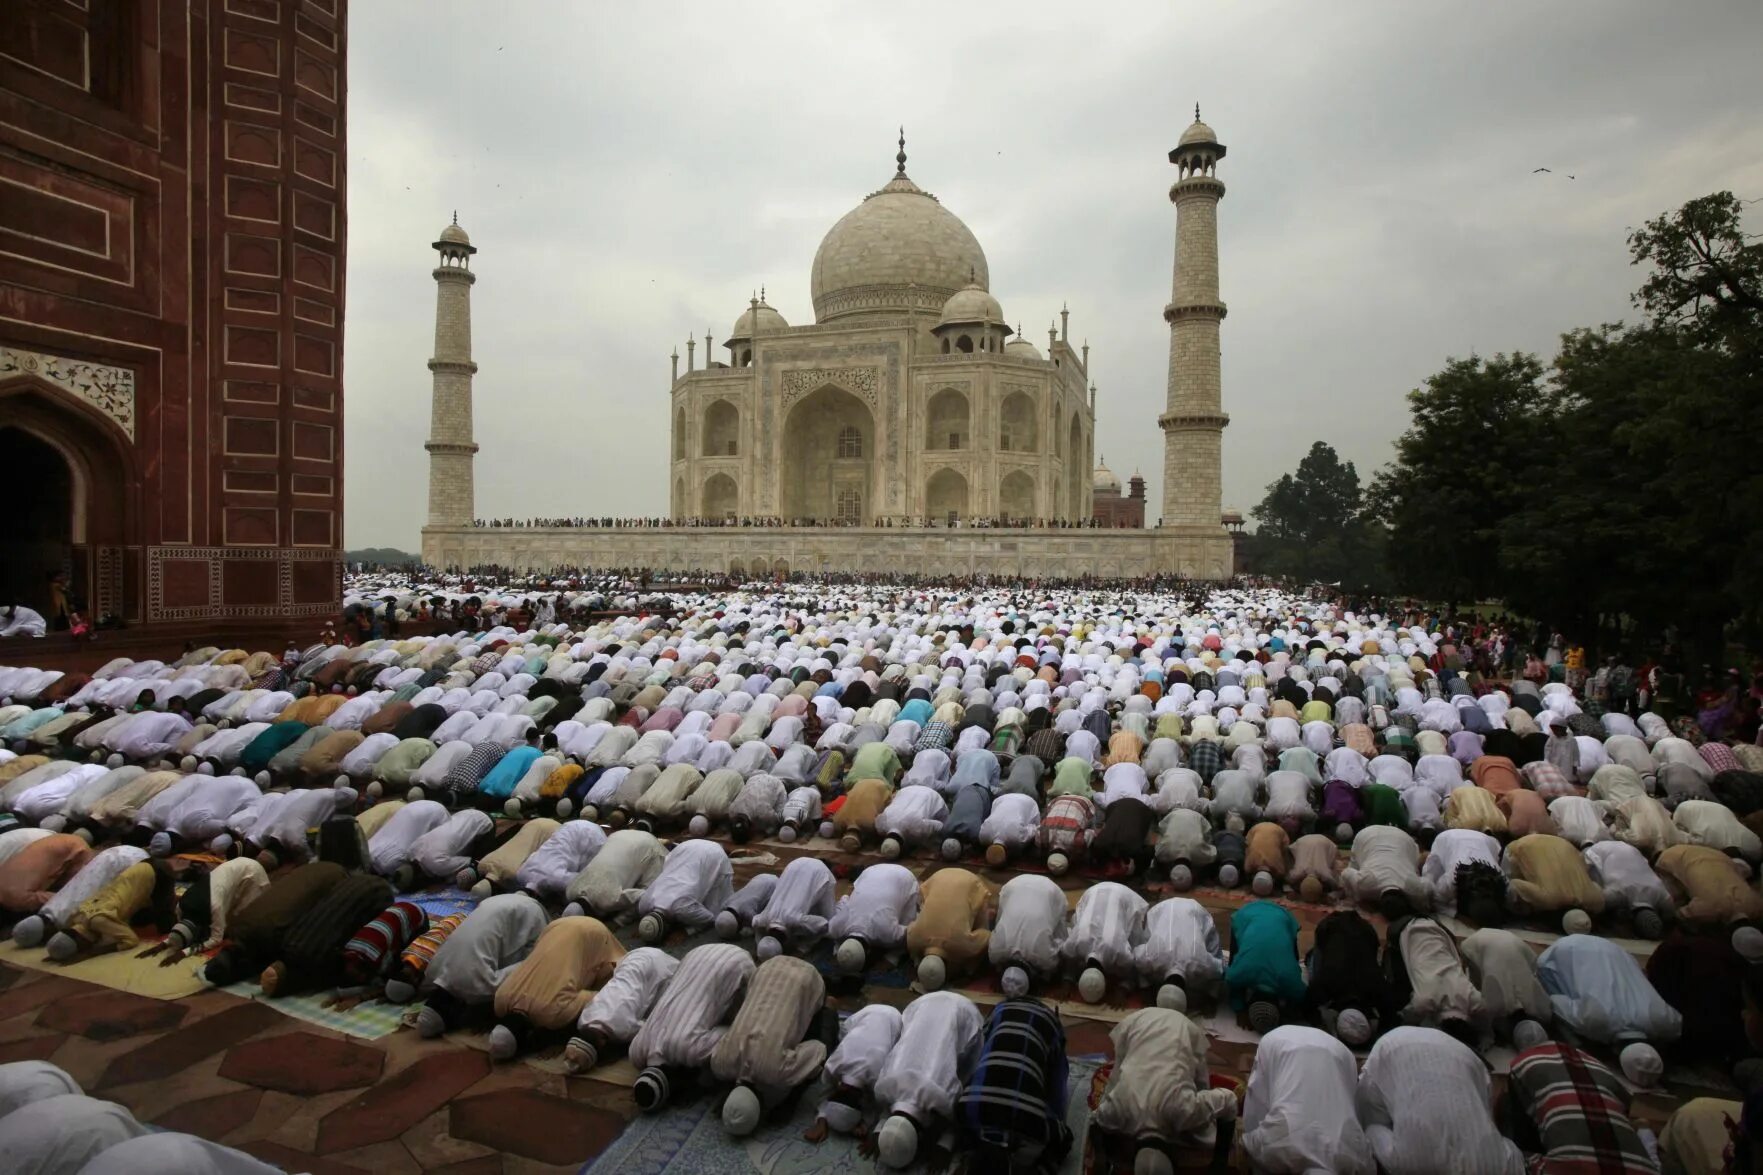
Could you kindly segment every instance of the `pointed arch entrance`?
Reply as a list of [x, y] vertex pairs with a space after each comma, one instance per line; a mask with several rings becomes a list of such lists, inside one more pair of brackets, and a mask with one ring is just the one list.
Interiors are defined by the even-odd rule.
[[141, 488], [132, 449], [110, 421], [31, 375], [0, 381], [0, 500], [12, 504], [8, 524], [0, 529], [0, 602], [20, 602], [49, 614], [50, 578], [55, 572], [66, 572], [71, 593], [94, 616], [103, 611], [122, 611], [120, 555], [137, 529]]
[[781, 514], [787, 519], [839, 520], [849, 522], [867, 521], [872, 512], [872, 469], [876, 447], [876, 425], [871, 411], [860, 398], [836, 386], [826, 385], [800, 400], [791, 408], [785, 422], [779, 468]]

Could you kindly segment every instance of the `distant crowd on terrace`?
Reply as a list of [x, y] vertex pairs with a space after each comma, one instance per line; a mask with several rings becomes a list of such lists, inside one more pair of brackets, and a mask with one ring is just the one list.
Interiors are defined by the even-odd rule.
[[535, 528], [606, 528], [661, 529], [703, 527], [767, 528], [801, 527], [806, 528], [838, 528], [872, 526], [884, 528], [1019, 529], [1104, 529], [1108, 525], [1094, 518], [1077, 521], [1061, 519], [1023, 518], [1001, 516], [936, 519], [927, 517], [893, 516], [879, 517], [870, 522], [847, 518], [786, 518], [775, 516], [690, 516], [683, 518], [553, 517], [474, 519], [473, 527], [498, 529]]

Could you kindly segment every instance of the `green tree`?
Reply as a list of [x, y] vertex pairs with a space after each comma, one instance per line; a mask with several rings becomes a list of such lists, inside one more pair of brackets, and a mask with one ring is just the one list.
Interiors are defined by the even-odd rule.
[[1361, 587], [1378, 581], [1381, 570], [1376, 558], [1377, 549], [1362, 517], [1363, 493], [1358, 473], [1352, 462], [1342, 462], [1331, 445], [1317, 440], [1294, 471], [1269, 484], [1263, 501], [1250, 512], [1259, 524], [1254, 543], [1255, 566], [1273, 574]]
[[1375, 478], [1369, 498], [1371, 513], [1389, 527], [1390, 570], [1404, 590], [1452, 603], [1498, 596], [1507, 581], [1501, 565], [1502, 530], [1521, 507], [1536, 464], [1552, 451], [1556, 429], [1540, 361], [1533, 354], [1516, 354], [1448, 360], [1446, 367], [1409, 395], [1411, 426], [1396, 442], [1396, 460]]
[[1652, 271], [1632, 299], [1657, 327], [1686, 329], [1707, 342], [1756, 346], [1763, 323], [1763, 243], [1743, 230], [1741, 202], [1728, 190], [1691, 200], [1675, 212], [1656, 218], [1628, 236], [1632, 264], [1650, 266]]

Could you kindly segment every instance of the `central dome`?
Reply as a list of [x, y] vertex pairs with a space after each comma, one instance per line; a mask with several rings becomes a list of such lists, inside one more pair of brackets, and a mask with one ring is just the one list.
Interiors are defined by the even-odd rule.
[[903, 168], [889, 183], [840, 219], [824, 237], [814, 258], [811, 288], [817, 321], [824, 322], [860, 315], [896, 317], [914, 310], [937, 312], [954, 294], [972, 284], [983, 290], [988, 287], [989, 271], [981, 245], [964, 223], [905, 175]]

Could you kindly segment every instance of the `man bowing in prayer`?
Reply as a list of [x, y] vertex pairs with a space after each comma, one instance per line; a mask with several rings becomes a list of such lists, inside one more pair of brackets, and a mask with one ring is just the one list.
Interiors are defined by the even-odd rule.
[[1102, 1151], [1132, 1165], [1136, 1175], [1170, 1175], [1179, 1150], [1184, 1147], [1213, 1148], [1216, 1122], [1234, 1120], [1238, 1111], [1237, 1095], [1232, 1090], [1211, 1088], [1206, 1065], [1207, 1038], [1198, 1025], [1181, 1012], [1165, 1008], [1146, 1008], [1131, 1013], [1111, 1031], [1114, 1053], [1113, 1071], [1092, 1118]]
[[761, 964], [750, 978], [743, 1003], [709, 1058], [711, 1073], [719, 1080], [735, 1084], [724, 1099], [721, 1116], [726, 1131], [738, 1138], [754, 1132], [765, 1112], [781, 1106], [797, 1089], [818, 1074], [827, 1056], [827, 1044], [811, 1032], [825, 1007], [825, 984], [818, 970], [804, 960], [779, 955]]
[[978, 1007], [963, 995], [938, 991], [917, 998], [903, 1011], [901, 1036], [884, 1063], [875, 1086], [875, 1097], [887, 1114], [873, 1137], [864, 1143], [865, 1154], [871, 1147], [882, 1165], [896, 1169], [907, 1167], [930, 1144], [937, 1144], [953, 1121], [956, 1102], [976, 1059], [983, 1023]]
[[1057, 1014], [1034, 998], [1007, 998], [995, 1007], [987, 1026], [978, 1061], [961, 1098], [957, 1124], [972, 1174], [1009, 1173], [1016, 1175], [1051, 1175], [1062, 1165], [1073, 1138], [1065, 1119], [1067, 1100], [1066, 1033]]
[[1404, 1026], [1389, 1031], [1374, 1045], [1360, 1073], [1356, 1099], [1360, 1118], [1379, 1168], [1390, 1175], [1434, 1175], [1449, 1171], [1473, 1172], [1477, 1175], [1519, 1175], [1525, 1169], [1520, 1151], [1499, 1133], [1491, 1114], [1489, 1069], [1472, 1049], [1435, 1028]]

